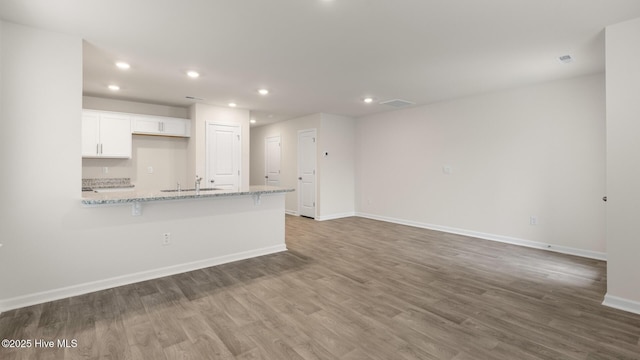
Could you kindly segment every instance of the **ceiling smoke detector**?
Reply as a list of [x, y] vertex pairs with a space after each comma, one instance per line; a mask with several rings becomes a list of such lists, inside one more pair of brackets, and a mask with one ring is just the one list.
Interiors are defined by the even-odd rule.
[[391, 100], [383, 101], [378, 104], [382, 105], [386, 105], [398, 108], [413, 105], [415, 105], [415, 103], [406, 100], [398, 99], [393, 99]]

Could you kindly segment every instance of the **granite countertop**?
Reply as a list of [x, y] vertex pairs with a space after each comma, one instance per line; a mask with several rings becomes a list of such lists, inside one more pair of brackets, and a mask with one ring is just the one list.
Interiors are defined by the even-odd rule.
[[237, 196], [256, 195], [283, 193], [296, 191], [294, 189], [268, 186], [258, 185], [256, 186], [251, 186], [247, 189], [242, 189], [238, 191], [230, 190], [215, 190], [201, 191], [199, 195], [194, 191], [171, 191], [171, 192], [140, 190], [102, 193], [90, 192], [82, 192], [82, 205], [122, 204], [140, 202], [174, 200], [208, 198]]

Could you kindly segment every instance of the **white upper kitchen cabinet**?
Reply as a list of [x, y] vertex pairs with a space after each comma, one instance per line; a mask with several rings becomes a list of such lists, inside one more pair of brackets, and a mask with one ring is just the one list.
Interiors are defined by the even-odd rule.
[[82, 117], [82, 157], [91, 158], [131, 158], [132, 154], [131, 117], [127, 114], [87, 110], [83, 110]]
[[147, 115], [132, 115], [132, 131], [134, 134], [153, 135], [167, 136], [184, 137], [190, 137], [190, 120], [186, 119], [175, 118]]

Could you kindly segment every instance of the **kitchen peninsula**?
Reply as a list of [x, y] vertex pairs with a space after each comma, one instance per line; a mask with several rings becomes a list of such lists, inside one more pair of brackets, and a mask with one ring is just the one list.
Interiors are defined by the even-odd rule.
[[[253, 257], [286, 251], [285, 236], [285, 194], [295, 190], [268, 186], [249, 186], [238, 191], [201, 189], [200, 194], [193, 191], [161, 191], [141, 190], [106, 192], [84, 191], [80, 199], [81, 207], [78, 215], [82, 220], [76, 223], [75, 231], [79, 234], [87, 233], [84, 246], [91, 248], [96, 255], [114, 248], [119, 249], [120, 255], [112, 266], [103, 269], [98, 265], [87, 262], [84, 272], [101, 274], [101, 280], [46, 294], [45, 298], [56, 298], [98, 290], [199, 269]], [[134, 209], [140, 205], [138, 214], [132, 214], [130, 208]]]

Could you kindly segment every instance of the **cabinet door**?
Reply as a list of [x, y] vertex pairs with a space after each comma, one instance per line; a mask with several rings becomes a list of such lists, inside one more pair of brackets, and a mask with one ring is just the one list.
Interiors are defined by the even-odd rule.
[[153, 135], [167, 136], [190, 137], [190, 120], [177, 118], [164, 117], [141, 115], [134, 115], [132, 123], [132, 131], [134, 134]]
[[82, 137], [82, 157], [99, 157], [99, 113], [90, 111], [83, 111], [82, 116], [82, 131], [81, 129]]
[[161, 134], [162, 128], [162, 124], [159, 118], [147, 116], [133, 116], [132, 123], [132, 132], [135, 134], [145, 134], [156, 135]]
[[175, 118], [166, 118], [162, 120], [163, 124], [162, 127], [164, 135], [171, 136], [190, 137], [190, 120]]
[[131, 120], [130, 116], [110, 113], [100, 113], [100, 131], [101, 157], [126, 158], [131, 158], [132, 149]]

